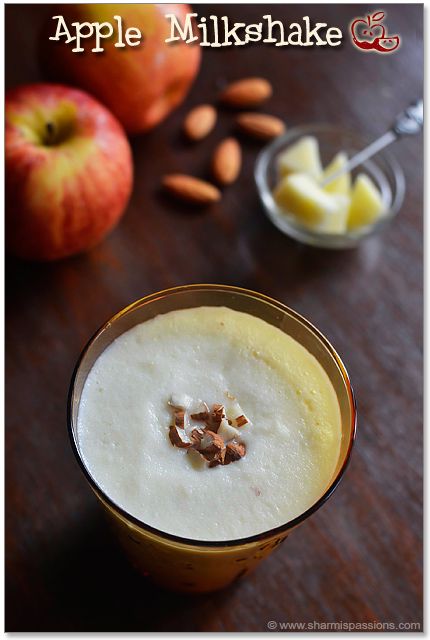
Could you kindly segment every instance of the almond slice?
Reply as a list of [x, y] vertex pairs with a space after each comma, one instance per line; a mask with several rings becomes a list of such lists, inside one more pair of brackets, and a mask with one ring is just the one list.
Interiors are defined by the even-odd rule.
[[185, 413], [184, 409], [180, 408], [175, 408], [174, 413], [175, 426], [183, 430], [185, 429]]
[[273, 91], [271, 84], [265, 79], [260, 77], [250, 77], [234, 82], [227, 86], [221, 94], [220, 101], [227, 105], [240, 108], [254, 107], [259, 105], [266, 100], [272, 95]]
[[212, 161], [212, 174], [217, 182], [222, 185], [228, 185], [233, 183], [237, 178], [240, 172], [242, 161], [242, 155], [240, 146], [236, 139], [231, 137], [223, 140], [216, 148], [213, 154]]
[[235, 427], [231, 426], [226, 418], [223, 418], [220, 426], [217, 433], [223, 438], [226, 442], [234, 439], [240, 437], [240, 433]]
[[224, 459], [224, 465], [227, 465], [242, 458], [246, 453], [246, 446], [242, 443], [230, 442], [232, 443], [227, 443], [226, 448]]
[[280, 119], [271, 115], [259, 113], [250, 113], [246, 112], [237, 116], [236, 122], [241, 131], [257, 139], [267, 141], [279, 136], [284, 132], [286, 128], [284, 122]]
[[191, 431], [190, 438], [193, 447], [194, 447], [197, 451], [199, 447], [204, 435], [204, 431], [200, 429], [194, 429]]
[[177, 447], [180, 448], [188, 448], [192, 446], [192, 443], [183, 440], [176, 426], [172, 424], [169, 428], [169, 438], [172, 445]]
[[207, 411], [205, 410], [201, 412], [195, 413], [190, 415], [190, 418], [197, 421], [201, 421], [205, 422], [205, 429], [208, 429], [213, 432], [217, 434], [219, 428], [222, 421], [225, 417], [225, 409], [223, 405], [219, 404], [215, 404], [211, 412], [210, 413], [206, 404]]
[[223, 464], [226, 448], [224, 441], [218, 434], [209, 430], [205, 430], [203, 433], [198, 430], [193, 430], [191, 436], [194, 448], [200, 453], [203, 458], [209, 462], [212, 462], [216, 461]]
[[208, 423], [209, 421], [210, 415], [209, 411], [204, 411], [197, 413], [189, 415], [191, 419], [197, 421], [202, 421]]
[[181, 429], [185, 429], [185, 407], [181, 404], [173, 404], [172, 400], [167, 403], [174, 411], [174, 416], [175, 426]]
[[209, 423], [210, 413], [208, 405], [204, 402], [201, 402], [200, 405], [201, 406], [203, 410], [202, 411], [198, 411], [190, 414], [190, 418], [193, 420], [197, 421], [201, 421], [205, 422], [208, 426]]
[[215, 404], [213, 407], [213, 411], [211, 417], [211, 428], [213, 432], [217, 433], [222, 421], [225, 416], [225, 407], [221, 404]]
[[240, 428], [249, 423], [249, 421], [246, 416], [242, 414], [242, 415], [239, 416], [234, 419], [236, 420], [233, 421], [236, 427]]
[[227, 413], [229, 420], [229, 422], [233, 427], [240, 428], [251, 422], [244, 413], [242, 408], [236, 399], [227, 405]]
[[217, 117], [217, 113], [214, 107], [208, 104], [202, 104], [192, 109], [185, 118], [183, 126], [184, 132], [189, 139], [195, 141], [203, 139], [205, 137], [211, 132], [215, 125]]
[[201, 205], [210, 204], [221, 200], [221, 192], [214, 186], [207, 182], [185, 174], [170, 174], [165, 176], [162, 181], [163, 187], [172, 195], [186, 202]]

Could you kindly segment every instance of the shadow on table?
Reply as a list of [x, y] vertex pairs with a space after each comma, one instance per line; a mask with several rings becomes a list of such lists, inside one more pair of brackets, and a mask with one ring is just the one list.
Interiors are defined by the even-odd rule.
[[40, 597], [38, 593], [27, 593], [23, 585], [6, 585], [6, 631], [62, 631], [73, 632], [96, 631], [100, 632], [119, 631], [196, 631], [207, 628], [212, 616], [216, 615], [217, 606], [230, 597], [234, 587], [212, 595], [175, 594], [156, 587], [132, 568], [120, 549], [100, 510], [94, 507], [81, 518], [75, 530], [65, 532], [62, 538], [52, 539], [47, 549], [30, 549], [27, 562], [36, 565], [31, 568], [38, 574], [38, 582], [44, 582], [44, 595]]
[[307, 290], [312, 283], [323, 286], [328, 278], [333, 278], [333, 289], [340, 279], [352, 282], [357, 273], [370, 274], [378, 267], [381, 256], [381, 240], [378, 236], [367, 239], [356, 248], [340, 250], [330, 250], [304, 245], [286, 236], [274, 227], [266, 217], [258, 218], [244, 230], [240, 241], [247, 246], [247, 251], [254, 266], [242, 286], [257, 289], [269, 295], [282, 299], [286, 292], [296, 297]]

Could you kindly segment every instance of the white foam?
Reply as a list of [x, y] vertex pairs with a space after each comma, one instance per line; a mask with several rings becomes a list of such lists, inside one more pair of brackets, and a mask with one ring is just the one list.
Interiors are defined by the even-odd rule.
[[[96, 361], [85, 383], [78, 415], [78, 443], [86, 466], [103, 491], [128, 512], [152, 526], [177, 535], [204, 540], [226, 540], [249, 536], [280, 525], [301, 514], [319, 498], [330, 483], [339, 454], [341, 430], [339, 408], [334, 390], [326, 374], [313, 356], [293, 339], [262, 320], [224, 308], [202, 307], [170, 313], [138, 325], [115, 340]], [[228, 404], [230, 396], [234, 396], [251, 423], [239, 429], [248, 450], [244, 458], [227, 466], [209, 467], [197, 456], [171, 446], [168, 435], [173, 413], [168, 402], [173, 396], [204, 400], [209, 404]]]

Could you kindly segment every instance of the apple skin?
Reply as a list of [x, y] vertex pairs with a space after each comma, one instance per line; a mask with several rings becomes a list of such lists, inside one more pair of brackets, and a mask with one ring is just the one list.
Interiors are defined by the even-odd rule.
[[63, 258], [86, 250], [97, 244], [117, 223], [124, 212], [131, 192], [133, 176], [132, 156], [129, 143], [121, 125], [107, 109], [92, 97], [82, 91], [59, 85], [41, 83], [23, 86], [7, 91], [5, 101], [5, 189], [6, 247], [9, 252], [21, 258], [41, 261]]
[[109, 22], [115, 27], [114, 15], [122, 16], [124, 28], [135, 27], [140, 29], [143, 39], [140, 45], [135, 47], [115, 48], [116, 30], [111, 38], [101, 41], [105, 52], [97, 53], [90, 52], [96, 40], [91, 37], [82, 41], [85, 51], [81, 53], [72, 53], [73, 44], [66, 44], [63, 37], [59, 42], [48, 39], [55, 34], [57, 22], [50, 19], [44, 30], [41, 42], [42, 64], [53, 79], [68, 82], [89, 92], [107, 106], [123, 125], [128, 133], [135, 134], [149, 130], [159, 123], [177, 106], [184, 100], [200, 67], [201, 53], [199, 44], [187, 44], [181, 41], [166, 44], [164, 40], [170, 36], [170, 21], [166, 19], [165, 14], [174, 13], [182, 23], [184, 16], [192, 10], [187, 4], [71, 4], [59, 6], [51, 15], [63, 15], [69, 30], [72, 22]]

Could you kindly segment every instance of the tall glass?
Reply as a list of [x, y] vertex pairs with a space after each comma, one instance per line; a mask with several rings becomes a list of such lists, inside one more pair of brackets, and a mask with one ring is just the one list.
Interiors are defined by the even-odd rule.
[[[356, 429], [356, 410], [353, 393], [347, 372], [339, 356], [324, 336], [308, 321], [284, 305], [262, 294], [231, 286], [205, 284], [183, 286], [163, 291], [147, 296], [123, 309], [102, 326], [90, 340], [81, 354], [71, 381], [68, 404], [68, 426], [72, 447], [79, 464], [91, 487], [105, 510], [122, 546], [134, 565], [157, 584], [177, 591], [206, 592], [222, 588], [249, 572], [287, 537], [290, 532], [324, 504], [334, 491], [343, 476], [350, 456]], [[336, 392], [341, 414], [342, 437], [338, 462], [330, 482], [325, 491], [315, 503], [301, 515], [282, 525], [259, 534], [240, 539], [224, 541], [202, 541], [179, 537], [156, 529], [129, 514], [104, 493], [86, 467], [80, 453], [77, 436], [77, 417], [82, 390], [87, 376], [97, 358], [112, 341], [133, 326], [170, 311], [201, 306], [223, 306], [253, 315], [277, 327], [295, 339], [314, 355], [327, 374]]]

